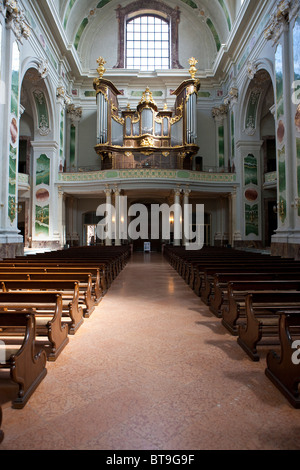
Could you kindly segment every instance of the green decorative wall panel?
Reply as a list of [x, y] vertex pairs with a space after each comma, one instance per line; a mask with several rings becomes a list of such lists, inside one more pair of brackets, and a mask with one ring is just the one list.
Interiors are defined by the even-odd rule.
[[9, 181], [8, 212], [8, 216], [12, 224], [16, 217], [16, 209], [17, 197], [16, 199], [17, 194], [16, 189], [17, 167], [17, 149], [10, 144], [9, 161]]
[[84, 30], [86, 27], [89, 21], [88, 18], [84, 18], [84, 19], [81, 24], [77, 32], [75, 39], [74, 46], [77, 51], [79, 44], [79, 43]]
[[258, 184], [258, 173], [257, 158], [250, 154], [245, 158], [244, 163], [244, 185], [246, 186], [251, 184], [256, 185]]
[[[295, 118], [296, 144], [297, 168], [298, 195], [300, 199], [300, 16], [298, 16], [295, 23], [293, 33], [293, 40], [294, 62], [294, 77], [295, 83], [293, 100], [297, 107]], [[300, 205], [298, 208], [298, 216], [300, 216]]]
[[35, 232], [37, 236], [49, 236], [49, 205], [43, 207], [36, 205], [35, 224]]
[[258, 236], [259, 234], [259, 216], [258, 218], [259, 212], [258, 205], [256, 204], [251, 206], [251, 205], [246, 204], [245, 207], [245, 219], [246, 223], [245, 228], [245, 232], [246, 236], [253, 234], [253, 235]]
[[15, 41], [13, 45], [12, 64], [12, 73], [11, 96], [11, 113], [14, 114], [17, 119], [18, 119], [19, 115], [19, 73], [20, 65], [19, 63], [20, 59], [20, 55], [17, 43]]
[[224, 161], [225, 163], [224, 156], [224, 152], [225, 148], [224, 141], [224, 126], [220, 126], [218, 129], [218, 143], [219, 161], [219, 167], [224, 167]]
[[76, 1], [77, 0], [70, 0], [67, 6], [64, 18], [64, 28], [66, 28], [69, 16], [72, 8]]
[[235, 124], [234, 117], [234, 113], [232, 110], [231, 115], [231, 156], [234, 157], [235, 155]]
[[36, 186], [38, 186], [42, 184], [47, 185], [49, 186], [50, 182], [50, 159], [44, 154], [43, 154], [37, 159], [36, 174]]
[[216, 29], [210, 18], [208, 18], [206, 22], [214, 38], [214, 40], [216, 44], [217, 51], [219, 51], [221, 47], [221, 42], [220, 40]]
[[60, 158], [63, 159], [64, 159], [64, 112], [62, 109], [61, 113], [60, 130]]
[[227, 7], [224, 1], [225, 0], [218, 0], [220, 5], [221, 5], [222, 8], [226, 17], [227, 22], [229, 30], [230, 32], [231, 28], [231, 22], [230, 15], [228, 11]]
[[73, 125], [71, 125], [70, 130], [70, 166], [73, 167], [75, 166], [75, 153], [76, 135], [76, 127]]

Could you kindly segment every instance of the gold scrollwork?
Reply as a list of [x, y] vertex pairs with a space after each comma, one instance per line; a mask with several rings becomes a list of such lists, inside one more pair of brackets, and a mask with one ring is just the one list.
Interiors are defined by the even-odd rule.
[[161, 117], [155, 117], [155, 122], [159, 124], [162, 124], [163, 122], [163, 118]]
[[122, 125], [124, 125], [124, 118], [118, 117], [120, 116], [112, 115], [112, 118], [118, 123]]
[[112, 113], [114, 111], [116, 111], [117, 113], [118, 109], [114, 104], [112, 100], [111, 101], [111, 109]]
[[131, 118], [132, 120], [132, 124], [138, 124], [136, 123], [140, 122], [141, 117], [139, 113], [137, 116]]
[[143, 147], [155, 147], [155, 145], [154, 141], [151, 137], [147, 137], [143, 139], [140, 144]]

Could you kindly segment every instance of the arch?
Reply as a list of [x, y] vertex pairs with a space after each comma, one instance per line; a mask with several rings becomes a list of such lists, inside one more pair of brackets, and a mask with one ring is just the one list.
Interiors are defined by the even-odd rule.
[[[240, 104], [237, 119], [241, 124], [240, 128], [240, 132], [246, 132], [246, 126], [245, 126], [248, 107], [251, 94], [254, 88], [254, 84], [253, 80], [255, 76], [261, 72], [266, 71], [272, 83], [273, 88], [274, 92], [274, 101], [275, 99], [275, 92], [276, 86], [275, 82], [274, 71], [272, 63], [267, 59], [263, 60], [258, 60], [251, 63], [251, 67], [254, 75], [247, 74], [244, 79], [239, 89], [242, 90], [239, 99]], [[257, 118], [259, 110], [261, 108], [264, 95], [261, 93], [257, 102], [255, 111]], [[248, 135], [254, 135], [256, 131], [256, 127], [253, 134], [251, 129]]]
[[[53, 104], [55, 101], [55, 93], [53, 88], [46, 68], [46, 64], [43, 60], [36, 57], [24, 59], [21, 69], [21, 91], [23, 86], [29, 85], [29, 83], [25, 83], [24, 81], [30, 72], [32, 70], [29, 82], [30, 82], [30, 92], [29, 97], [33, 112], [34, 130], [41, 129], [40, 135], [41, 137], [46, 136], [53, 135], [55, 131], [55, 125], [54, 108]], [[42, 123], [38, 120], [39, 114], [37, 104], [34, 97], [34, 90], [43, 92], [44, 98], [44, 106], [46, 107], [48, 116], [48, 130], [45, 128], [42, 129]]]

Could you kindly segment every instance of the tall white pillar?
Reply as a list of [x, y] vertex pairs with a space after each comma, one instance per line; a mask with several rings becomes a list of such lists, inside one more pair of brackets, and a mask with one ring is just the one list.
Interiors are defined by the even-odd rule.
[[293, 49], [298, 48], [298, 39], [293, 45], [293, 29], [300, 10], [299, 0], [291, 0], [277, 4], [270, 22], [265, 31], [266, 40], [272, 40], [275, 54], [276, 102], [276, 135], [277, 157], [277, 198], [278, 228], [272, 239], [272, 254], [287, 257], [298, 256], [300, 243], [300, 215], [298, 208], [299, 183], [297, 180], [299, 169], [295, 135], [295, 109], [296, 105], [293, 101], [293, 93], [295, 77], [294, 67], [299, 64], [294, 63]]
[[0, 44], [1, 48], [0, 57], [1, 82], [0, 95], [0, 117], [1, 121], [0, 132], [0, 166], [1, 170], [0, 191], [0, 257], [10, 257], [23, 254], [23, 237], [19, 234], [18, 225], [18, 157], [19, 126], [20, 110], [20, 49], [24, 38], [28, 39], [30, 30], [20, 9], [17, 1], [13, 2], [1, 2], [0, 10], [1, 36]]

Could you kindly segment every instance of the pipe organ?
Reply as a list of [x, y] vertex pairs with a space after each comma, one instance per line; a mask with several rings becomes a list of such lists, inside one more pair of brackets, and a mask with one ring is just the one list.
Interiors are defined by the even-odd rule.
[[166, 109], [159, 110], [154, 100], [150, 89], [146, 88], [135, 111], [131, 109], [129, 104], [125, 110], [120, 111], [118, 104], [118, 97], [121, 93], [112, 82], [103, 78], [105, 61], [101, 58], [98, 59], [99, 66], [98, 70], [99, 78], [95, 79], [93, 84], [96, 91], [97, 107], [97, 142], [95, 149], [102, 160], [102, 169], [159, 168], [177, 169], [184, 168], [190, 169], [192, 157], [197, 154], [199, 148], [197, 144], [197, 97], [200, 86], [199, 80], [195, 79], [196, 68], [192, 65], [198, 62], [190, 58], [191, 70], [190, 68], [191, 78], [183, 82], [173, 93], [176, 97], [174, 112]]

